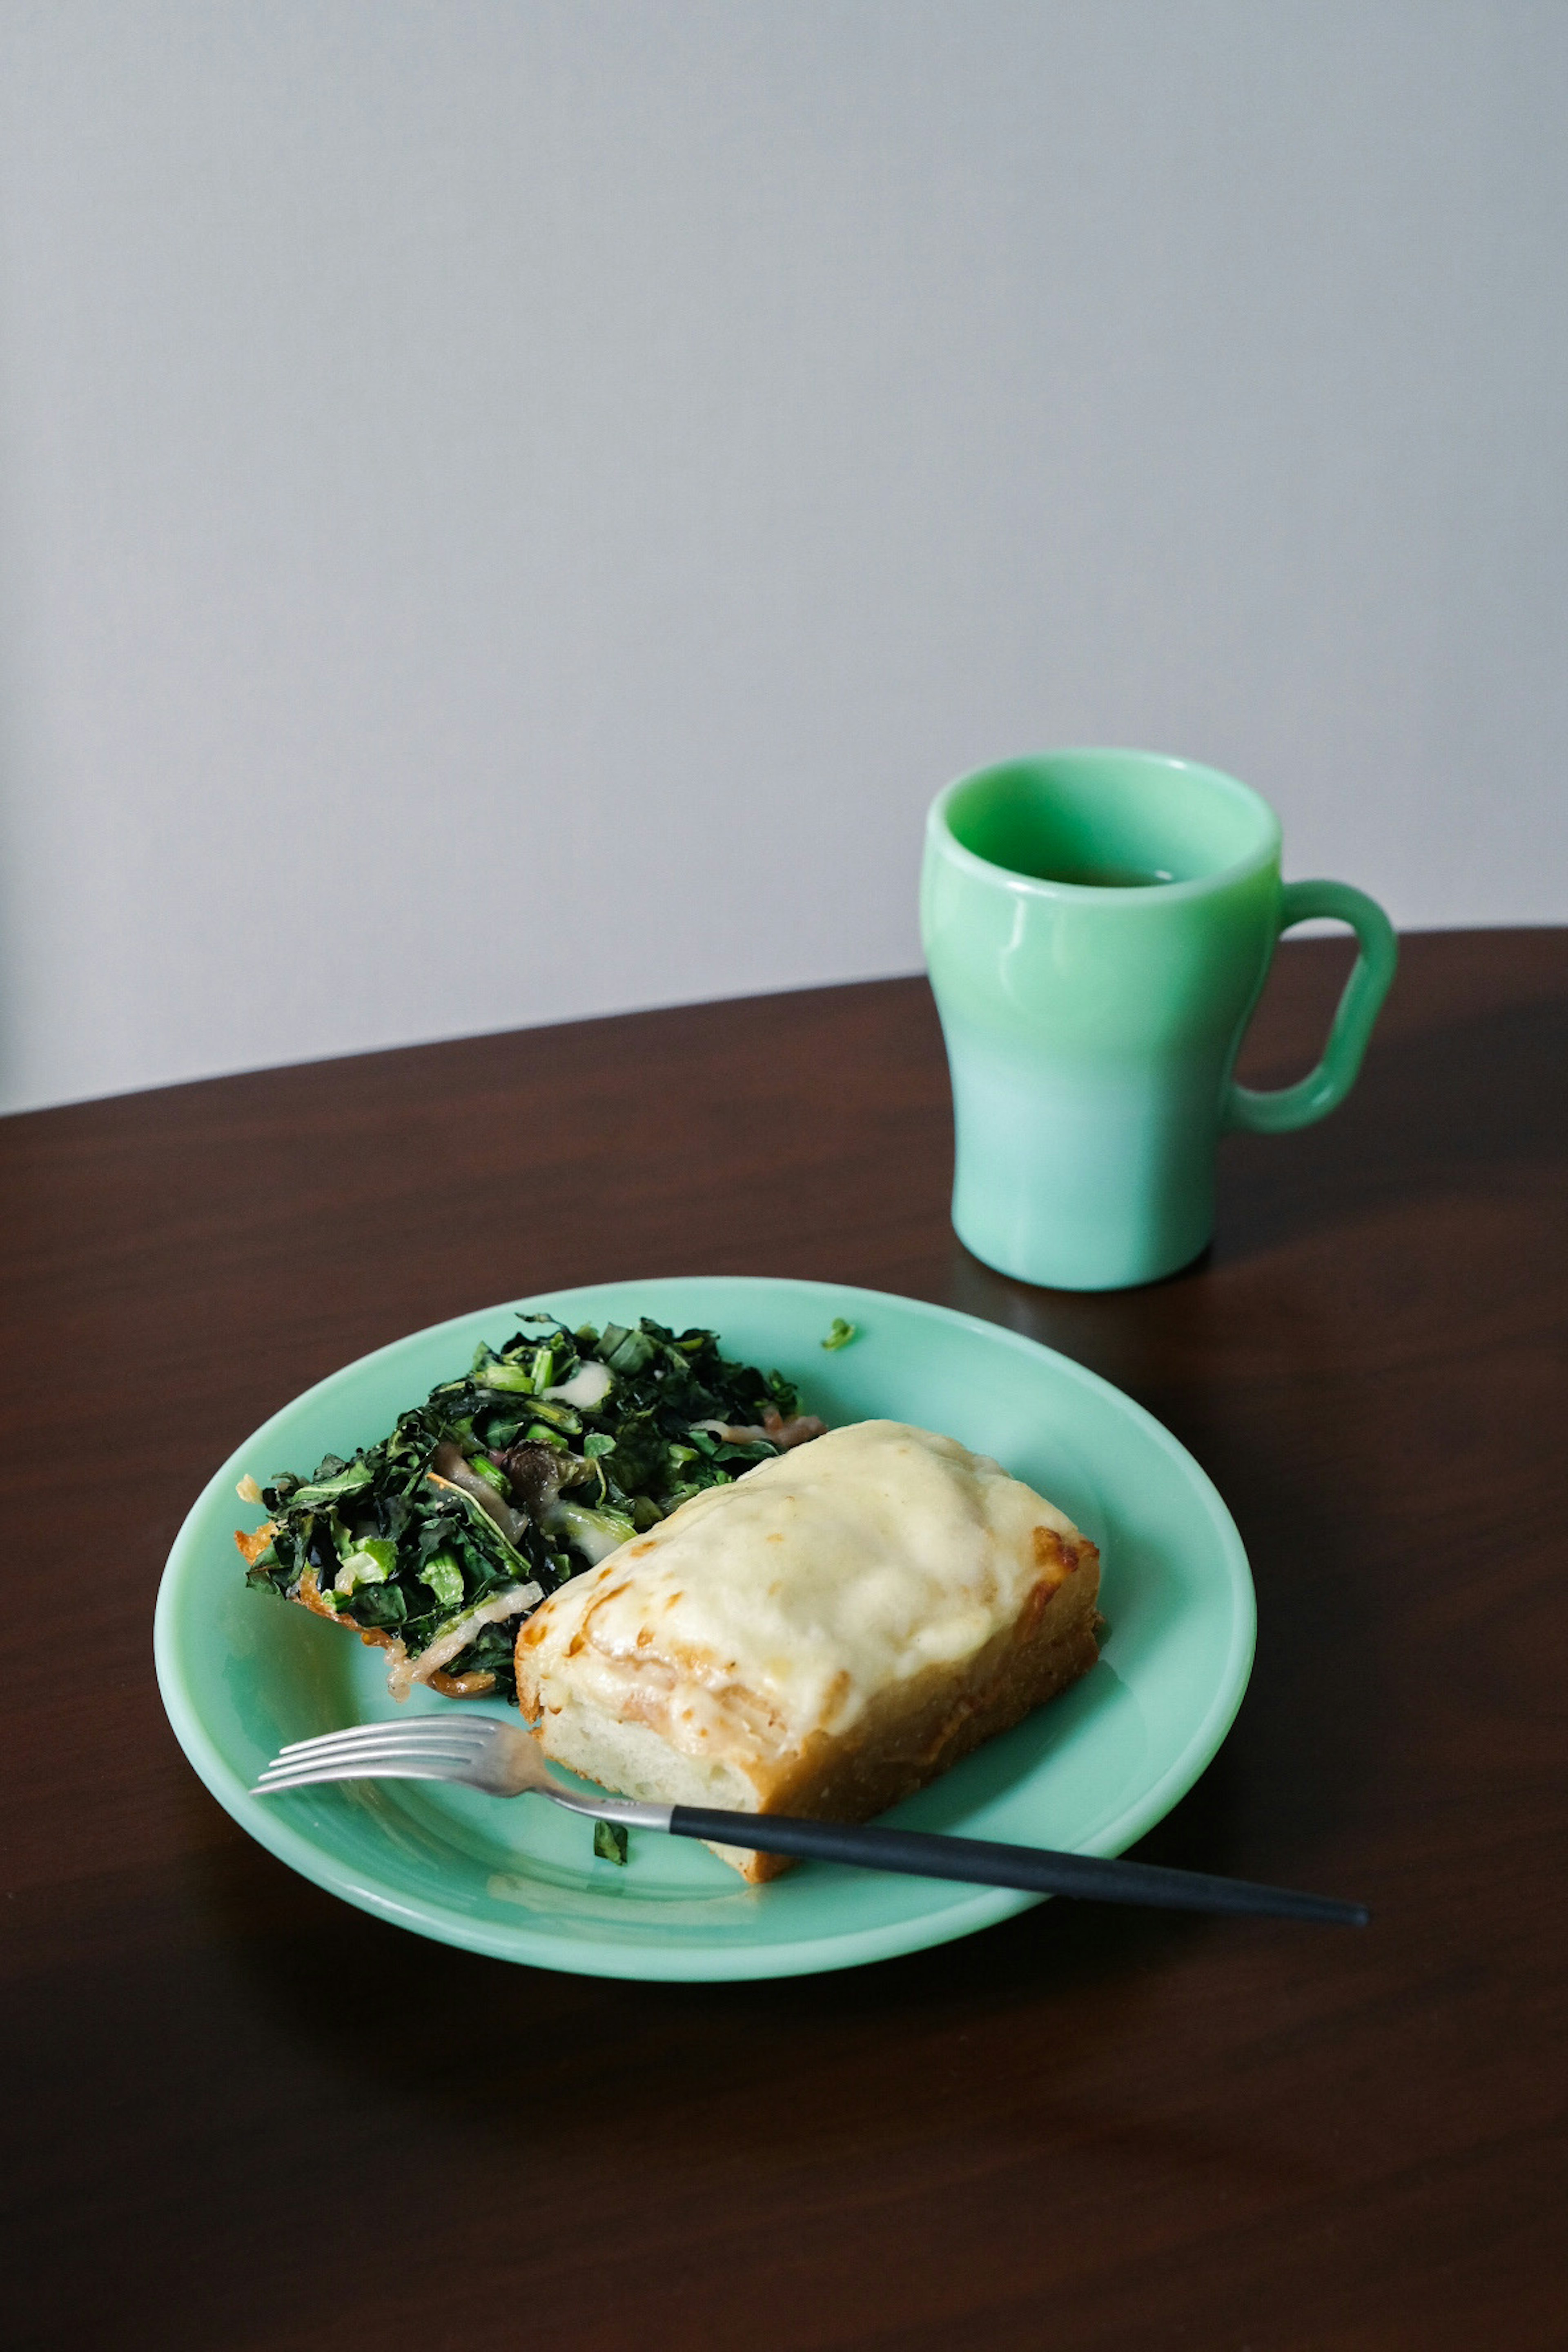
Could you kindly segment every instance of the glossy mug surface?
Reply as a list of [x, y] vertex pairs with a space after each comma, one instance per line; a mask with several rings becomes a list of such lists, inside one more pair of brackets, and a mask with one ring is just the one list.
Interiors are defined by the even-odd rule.
[[[1349, 1092], [1396, 962], [1396, 938], [1385, 913], [1365, 894], [1336, 881], [1282, 882], [1280, 823], [1256, 792], [1220, 772], [1157, 754], [1077, 749], [1009, 761], [958, 779], [930, 809], [921, 889], [922, 937], [952, 1070], [956, 1135], [953, 1223], [961, 1239], [984, 1263], [1028, 1283], [1078, 1289], [1116, 1288], [1159, 1278], [1196, 1257], [1213, 1234], [1215, 1146], [1226, 1128], [1283, 1132], [1326, 1116]], [[1262, 1093], [1235, 1084], [1233, 1064], [1282, 929], [1314, 916], [1336, 917], [1354, 929], [1360, 950], [1318, 1067], [1296, 1087]]]

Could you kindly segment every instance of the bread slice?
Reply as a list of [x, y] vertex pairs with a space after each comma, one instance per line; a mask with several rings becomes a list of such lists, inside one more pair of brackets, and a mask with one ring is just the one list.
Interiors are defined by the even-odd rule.
[[[680, 1507], [668, 1520], [553, 1593], [520, 1630], [516, 1655], [520, 1704], [546, 1755], [608, 1788], [644, 1800], [846, 1821], [867, 1820], [914, 1791], [1074, 1681], [1097, 1660], [1099, 1552], [1068, 1518], [1029, 1487], [953, 1440], [900, 1423], [878, 1420], [836, 1430]], [[752, 1883], [774, 1876], [787, 1862], [750, 1849], [716, 1847]]]

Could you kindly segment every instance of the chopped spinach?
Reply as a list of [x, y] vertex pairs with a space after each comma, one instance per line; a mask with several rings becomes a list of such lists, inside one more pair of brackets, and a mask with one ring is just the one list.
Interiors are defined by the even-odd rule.
[[[308, 1478], [279, 1472], [258, 1493], [271, 1523], [270, 1540], [248, 1568], [249, 1580], [294, 1600], [310, 1590], [342, 1620], [399, 1641], [413, 1660], [472, 1612], [524, 1585], [547, 1594], [702, 1489], [729, 1483], [779, 1450], [757, 1428], [764, 1415], [793, 1415], [797, 1393], [789, 1380], [726, 1360], [711, 1330], [673, 1331], [645, 1317], [637, 1327], [569, 1329], [553, 1316], [528, 1316], [499, 1350], [481, 1341], [467, 1373], [437, 1385], [424, 1404], [405, 1410], [388, 1436], [346, 1458], [329, 1454]], [[500, 1621], [485, 1622], [446, 1664], [448, 1675], [492, 1675], [496, 1695], [515, 1698], [513, 1644], [526, 1604]]]
[[623, 1823], [599, 1819], [595, 1824], [592, 1847], [596, 1857], [624, 1866], [628, 1859], [628, 1831]]

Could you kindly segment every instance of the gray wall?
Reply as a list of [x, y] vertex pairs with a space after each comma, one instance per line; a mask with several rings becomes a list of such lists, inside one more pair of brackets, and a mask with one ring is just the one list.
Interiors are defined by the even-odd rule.
[[914, 967], [920, 817], [931, 791], [967, 764], [1050, 741], [1143, 742], [1235, 769], [1282, 809], [1289, 872], [1345, 875], [1415, 926], [1568, 919], [1568, 795], [1562, 782], [1568, 454], [1568, 8], [1509, 0], [1132, 0], [823, 5], [817, 0], [89, 5], [0, 5], [0, 1104], [12, 1107], [436, 1035]]

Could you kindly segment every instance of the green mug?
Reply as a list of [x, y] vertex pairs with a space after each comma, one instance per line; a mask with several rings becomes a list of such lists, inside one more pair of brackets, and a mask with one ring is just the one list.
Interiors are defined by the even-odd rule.
[[[1189, 1263], [1212, 1237], [1216, 1141], [1227, 1129], [1275, 1132], [1307, 1126], [1332, 1110], [1350, 1090], [1397, 961], [1396, 937], [1385, 913], [1364, 893], [1335, 881], [1281, 882], [1281, 825], [1264, 799], [1226, 773], [1170, 757], [1115, 750], [1071, 750], [1009, 761], [962, 777], [939, 794], [929, 814], [921, 895], [922, 938], [950, 1061], [957, 1136], [952, 1223], [966, 1246], [989, 1265], [1030, 1284], [1100, 1290], [1152, 1281]], [[1315, 916], [1351, 925], [1360, 948], [1318, 1067], [1296, 1086], [1263, 1093], [1236, 1084], [1233, 1065], [1282, 930]]]

